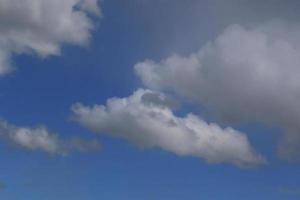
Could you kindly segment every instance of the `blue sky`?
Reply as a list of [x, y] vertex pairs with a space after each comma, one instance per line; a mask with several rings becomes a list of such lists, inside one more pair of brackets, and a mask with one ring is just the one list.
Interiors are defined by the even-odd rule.
[[[299, 156], [300, 142], [298, 116], [298, 92], [300, 88], [298, 60], [300, 50], [298, 2], [294, 0], [270, 2], [230, 0], [226, 1], [134, 0], [123, 1], [119, 0], [67, 0], [64, 5], [58, 0], [24, 1], [20, 0], [0, 1], [0, 99], [1, 103], [0, 116], [0, 170], [0, 198], [7, 200], [53, 200], [140, 199], [144, 200], [179, 199], [213, 199], [217, 200], [240, 199], [247, 200], [254, 199], [291, 200], [300, 198]], [[79, 18], [73, 18], [74, 12], [80, 12]], [[35, 15], [31, 15], [34, 11], [42, 11]], [[70, 20], [68, 26], [62, 22]]]

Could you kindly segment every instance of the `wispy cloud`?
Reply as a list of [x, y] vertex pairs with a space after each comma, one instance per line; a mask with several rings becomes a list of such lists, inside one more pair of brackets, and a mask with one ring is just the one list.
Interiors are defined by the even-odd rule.
[[277, 191], [282, 194], [293, 195], [299, 196], [300, 194], [300, 187], [283, 186], [282, 186], [278, 187], [277, 186]]
[[0, 121], [0, 137], [15, 146], [25, 149], [35, 151], [35, 150], [44, 152], [55, 155], [67, 155], [69, 152], [74, 151], [84, 152], [89, 151], [94, 151], [99, 149], [100, 145], [98, 141], [94, 140], [89, 141], [78, 138], [64, 139], [66, 140], [60, 139], [58, 135], [50, 132], [47, 128], [42, 126], [34, 128], [26, 127], [18, 127], [9, 123], [5, 121]]

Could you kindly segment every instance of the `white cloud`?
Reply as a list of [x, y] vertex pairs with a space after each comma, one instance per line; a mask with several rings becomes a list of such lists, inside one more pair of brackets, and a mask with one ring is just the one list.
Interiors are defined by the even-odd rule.
[[125, 98], [114, 98], [108, 99], [106, 105], [96, 105], [91, 107], [80, 104], [75, 104], [72, 108], [74, 115], [74, 120], [78, 122], [83, 126], [98, 133], [108, 134], [112, 136], [125, 139], [143, 148], [150, 148], [157, 147], [170, 152], [183, 156], [194, 156], [203, 158], [210, 163], [230, 163], [242, 167], [247, 167], [254, 166], [265, 163], [264, 158], [255, 152], [244, 134], [231, 128], [227, 128], [223, 129], [214, 123], [209, 124], [193, 114], [189, 114], [184, 117], [176, 117], [169, 107], [170, 102], [165, 95], [148, 90], [139, 89], [130, 96]]
[[136, 72], [146, 86], [160, 90], [172, 91], [194, 102], [205, 106], [226, 122], [241, 122], [256, 121], [282, 127], [285, 132], [279, 148], [279, 153], [282, 158], [291, 159], [299, 157], [300, 143], [300, 109], [299, 105], [300, 95], [300, 25], [276, 21], [248, 29], [238, 25], [231, 25], [213, 42], [209, 42], [197, 52], [187, 56], [173, 55], [159, 62], [148, 60], [135, 65]]
[[12, 125], [5, 121], [0, 121], [0, 137], [5, 139], [12, 144], [19, 147], [30, 150], [37, 150], [46, 152], [50, 154], [66, 155], [71, 151], [78, 151], [83, 152], [92, 150], [96, 150], [99, 148], [99, 144], [96, 140], [88, 141], [83, 140], [78, 138], [74, 138], [67, 140], [63, 140], [59, 138], [57, 134], [50, 133], [45, 127], [30, 128], [28, 127], [19, 127]]
[[60, 54], [61, 45], [63, 44], [86, 45], [90, 37], [90, 32], [93, 28], [93, 24], [88, 13], [100, 16], [101, 12], [96, 0], [12, 0], [0, 0], [0, 75], [7, 73], [12, 70], [11, 58], [12, 54], [36, 54], [42, 57]]

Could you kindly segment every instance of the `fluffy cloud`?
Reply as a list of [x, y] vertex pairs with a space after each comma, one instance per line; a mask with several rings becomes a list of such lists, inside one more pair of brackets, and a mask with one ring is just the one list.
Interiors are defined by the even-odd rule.
[[299, 105], [300, 95], [300, 26], [278, 21], [267, 23], [250, 29], [239, 25], [231, 25], [213, 42], [209, 42], [197, 52], [187, 56], [173, 55], [159, 62], [148, 60], [135, 65], [136, 72], [145, 85], [155, 89], [171, 91], [185, 97], [194, 102], [205, 106], [223, 120], [230, 123], [255, 121], [270, 125], [280, 126], [285, 131], [279, 147], [279, 155], [285, 159], [299, 158], [300, 142], [300, 109]]
[[78, 151], [83, 152], [92, 150], [96, 150], [99, 148], [99, 144], [96, 140], [88, 141], [83, 140], [78, 138], [74, 138], [69, 140], [62, 140], [55, 134], [51, 133], [44, 127], [33, 128], [23, 127], [19, 127], [12, 125], [5, 121], [0, 121], [0, 137], [5, 139], [12, 144], [19, 147], [30, 150], [38, 150], [46, 152], [50, 154], [66, 155], [71, 151]]
[[242, 167], [247, 167], [254, 166], [265, 163], [264, 158], [255, 152], [244, 134], [231, 128], [227, 128], [223, 129], [214, 123], [209, 124], [193, 114], [189, 114], [184, 117], [176, 117], [169, 106], [172, 106], [172, 102], [163, 94], [147, 90], [139, 89], [130, 96], [125, 98], [114, 98], [108, 99], [106, 105], [97, 105], [90, 107], [78, 103], [73, 106], [74, 118], [77, 122], [95, 132], [106, 134], [116, 137], [125, 139], [137, 145], [142, 148], [150, 148], [157, 147], [170, 152], [183, 156], [193, 156], [203, 158], [210, 163], [230, 163]]
[[14, 54], [36, 54], [42, 57], [60, 54], [60, 49], [62, 44], [86, 45], [89, 39], [93, 24], [90, 18], [90, 14], [100, 16], [101, 12], [96, 0], [11, 0], [0, 0], [0, 75], [7, 73], [12, 70], [11, 56]]

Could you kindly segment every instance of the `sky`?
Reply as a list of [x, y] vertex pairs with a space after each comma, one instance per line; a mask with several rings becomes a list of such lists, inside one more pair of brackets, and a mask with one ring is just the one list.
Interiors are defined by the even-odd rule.
[[266, 200], [295, 200], [300, 198], [300, 129], [299, 125], [300, 71], [300, 1], [293, 0], [169, 0], [0, 0], [0, 199], [11, 200], [120, 200], [163, 200], [167, 199], [210, 200]]

